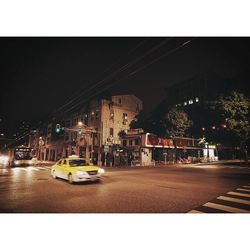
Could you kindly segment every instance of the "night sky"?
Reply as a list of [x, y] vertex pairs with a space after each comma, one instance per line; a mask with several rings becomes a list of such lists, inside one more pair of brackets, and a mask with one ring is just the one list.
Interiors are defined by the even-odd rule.
[[[22, 121], [34, 121], [52, 112], [69, 100], [69, 97], [106, 76], [147, 51], [158, 43], [162, 42], [166, 38], [150, 38], [138, 37], [114, 38], [110, 37], [102, 38], [97, 37], [91, 38], [24, 38], [5, 38], [0, 38], [1, 93], [0, 115], [1, 121], [0, 132], [10, 136], [15, 132]], [[223, 78], [238, 79], [243, 76], [248, 83], [249, 62], [250, 52], [250, 38], [186, 38], [180, 37], [172, 38], [153, 55], [157, 57], [162, 55], [187, 41], [192, 40], [188, 44], [165, 56], [153, 63], [118, 82], [108, 90], [113, 94], [134, 94], [144, 101], [144, 112], [150, 112], [164, 97], [164, 88], [205, 71], [214, 71]], [[138, 66], [142, 67], [150, 63], [153, 57], [149, 57], [142, 60]]]

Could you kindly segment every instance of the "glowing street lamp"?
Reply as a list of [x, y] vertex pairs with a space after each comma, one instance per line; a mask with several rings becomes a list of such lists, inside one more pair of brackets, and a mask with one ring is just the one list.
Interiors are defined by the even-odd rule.
[[78, 126], [82, 126], [83, 124], [83, 122], [79, 121], [78, 124]]

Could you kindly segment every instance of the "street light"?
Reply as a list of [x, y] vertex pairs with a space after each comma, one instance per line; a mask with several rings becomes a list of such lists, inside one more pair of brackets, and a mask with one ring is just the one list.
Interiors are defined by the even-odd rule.
[[83, 126], [83, 122], [79, 121], [78, 124], [78, 126]]

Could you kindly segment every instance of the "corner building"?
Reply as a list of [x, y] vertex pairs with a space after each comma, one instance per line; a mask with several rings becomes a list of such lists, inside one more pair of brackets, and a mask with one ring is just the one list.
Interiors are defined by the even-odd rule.
[[[119, 132], [123, 130], [128, 130], [131, 122], [142, 109], [142, 101], [134, 95], [116, 95], [108, 98], [97, 98], [90, 101], [77, 112], [75, 112], [57, 122], [48, 124], [47, 134], [43, 136], [45, 146], [36, 147], [42, 152], [38, 152], [37, 154], [41, 160], [46, 160], [55, 161], [62, 157], [67, 157], [71, 155], [78, 155], [91, 161], [95, 164], [104, 164], [102, 158], [107, 156], [114, 148], [120, 144]], [[55, 129], [56, 123], [60, 123], [65, 129], [62, 135], [55, 134]], [[92, 129], [94, 132], [84, 132], [88, 129]], [[35, 143], [35, 138], [34, 141], [29, 143], [30, 145]], [[80, 128], [79, 121], [83, 124]], [[37, 139], [36, 142], [40, 140]]]

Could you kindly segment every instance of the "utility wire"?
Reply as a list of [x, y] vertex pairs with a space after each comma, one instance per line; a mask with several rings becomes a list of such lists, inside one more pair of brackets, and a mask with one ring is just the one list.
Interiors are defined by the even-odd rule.
[[[87, 100], [84, 100], [85, 103], [92, 98], [103, 92], [114, 85], [115, 85], [119, 82], [133, 75], [147, 67], [152, 64], [164, 57], [169, 55], [180, 49], [190, 43], [193, 40], [189, 40], [174, 48], [170, 50], [158, 57], [153, 60], [147, 64], [143, 65], [144, 66], [140, 67], [134, 71], [130, 73], [124, 77], [114, 82], [109, 84], [106, 88], [101, 89], [101, 90], [94, 93], [90, 96], [88, 96]], [[75, 108], [76, 108], [84, 102], [79, 102], [77, 103], [69, 109], [64, 112], [67, 113]]]
[[[66, 106], [71, 103], [77, 98], [78, 98], [77, 96], [81, 95], [81, 92], [83, 92], [87, 90], [87, 88], [91, 88], [92, 87], [92, 83], [91, 81], [88, 85], [80, 90], [80, 94], [79, 91], [76, 93], [70, 96], [72, 97], [68, 98], [71, 99], [71, 100], [60, 107], [55, 111], [52, 113], [55, 113], [59, 111]], [[131, 54], [143, 44], [150, 38], [147, 38], [145, 39], [137, 44], [137, 45], [128, 52], [126, 56], [129, 56]], [[121, 56], [119, 59], [106, 69], [104, 70], [102, 74], [106, 72], [107, 72], [112, 69], [112, 67], [118, 64], [123, 58]]]
[[[156, 58], [147, 64], [143, 65], [143, 66], [138, 68], [124, 77], [112, 83], [107, 85], [106, 88], [102, 89], [101, 90], [96, 92], [89, 96], [88, 95], [88, 100], [110, 88], [110, 87], [127, 78], [135, 74], [141, 70], [145, 68], [164, 57], [176, 51], [190, 43], [193, 40], [188, 40], [179, 46]], [[170, 40], [165, 40], [155, 46], [144, 54], [143, 55], [136, 58], [130, 62], [120, 68], [111, 74], [112, 75], [113, 75], [117, 72], [122, 72], [124, 71], [137, 62], [142, 58], [143, 58], [159, 48], [165, 44], [165, 43]], [[82, 102], [77, 102], [75, 105], [65, 111], [64, 113], [67, 113], [80, 105], [81, 105]], [[31, 132], [28, 132], [15, 140], [18, 141], [23, 138]], [[139, 47], [143, 42], [137, 45], [132, 51]], [[103, 80], [94, 85], [97, 87], [99, 86], [97, 85], [103, 82]], [[104, 79], [111, 77], [109, 76]], [[78, 98], [76, 100], [80, 98], [78, 96]], [[44, 124], [46, 123], [48, 122], [44, 122]], [[91, 89], [93, 89], [92, 86]], [[87, 100], [84, 101], [87, 102]]]
[[172, 38], [167, 38], [169, 39], [165, 39], [161, 42], [152, 48], [142, 55], [137, 57], [131, 61], [121, 67], [117, 70], [110, 74], [100, 81], [94, 84], [88, 89], [87, 89], [82, 93], [81, 93], [67, 104], [64, 105], [65, 108], [68, 104], [72, 103], [80, 98], [84, 95], [85, 95], [93, 89], [101, 86], [104, 84], [105, 80], [107, 80], [118, 73], [121, 73], [128, 69], [131, 65], [132, 66], [143, 58], [147, 56], [155, 51], [161, 47], [171, 39]]

